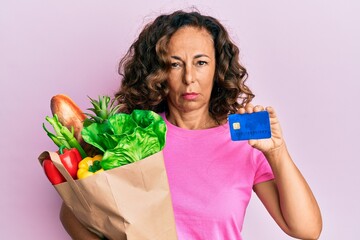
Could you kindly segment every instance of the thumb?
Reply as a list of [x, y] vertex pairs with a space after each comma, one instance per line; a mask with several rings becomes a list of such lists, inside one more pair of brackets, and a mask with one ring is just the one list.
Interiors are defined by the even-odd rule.
[[253, 140], [248, 140], [248, 144], [253, 147], [257, 144], [258, 140], [251, 139]]

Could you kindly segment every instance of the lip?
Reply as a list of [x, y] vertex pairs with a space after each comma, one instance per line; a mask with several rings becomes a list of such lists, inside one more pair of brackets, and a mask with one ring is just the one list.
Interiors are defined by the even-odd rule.
[[186, 93], [182, 94], [182, 97], [186, 100], [193, 100], [197, 98], [199, 94], [194, 92], [188, 92], [190, 93]]

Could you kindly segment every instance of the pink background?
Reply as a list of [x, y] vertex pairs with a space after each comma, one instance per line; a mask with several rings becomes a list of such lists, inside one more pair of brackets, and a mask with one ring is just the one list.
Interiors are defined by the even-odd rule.
[[[2, 0], [0, 4], [0, 117], [1, 129], [0, 146], [2, 167], [0, 177], [0, 239], [47, 239], [58, 240], [69, 239], [58, 220], [60, 198], [47, 180], [37, 160], [37, 156], [44, 150], [55, 150], [55, 146], [46, 135], [41, 126], [46, 115], [51, 115], [49, 101], [52, 96], [59, 93], [66, 93], [84, 110], [89, 107], [87, 95], [94, 97], [105, 94], [113, 94], [119, 86], [117, 71], [118, 62], [145, 23], [160, 13], [195, 5], [204, 13], [214, 15], [228, 28], [233, 39], [240, 47], [242, 60], [250, 74], [248, 82], [257, 96], [254, 103], [274, 106], [278, 111], [286, 139], [294, 160], [312, 187], [321, 207], [324, 220], [324, 228], [321, 240], [356, 239], [359, 231], [359, 170], [360, 166], [358, 154], [360, 130], [359, 126], [360, 54], [360, 4], [356, 1], [315, 0], [293, 1], [278, 0], [268, 1], [184, 1], [136, 0], [123, 2], [114, 0], [102, 1], [87, 0], [75, 1], [22, 1]], [[270, 239], [291, 239], [279, 230], [254, 194], [245, 221], [244, 238], [249, 240]]]

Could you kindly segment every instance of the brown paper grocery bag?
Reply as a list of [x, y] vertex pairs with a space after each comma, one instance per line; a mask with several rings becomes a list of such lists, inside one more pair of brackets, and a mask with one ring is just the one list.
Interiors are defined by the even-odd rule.
[[94, 175], [83, 179], [73, 180], [62, 164], [60, 159], [57, 153], [45, 151], [38, 157], [41, 164], [44, 159], [50, 159], [66, 179], [68, 181], [54, 186], [66, 205], [70, 207], [77, 218], [90, 230], [96, 233], [100, 236], [110, 239], [129, 240], [177, 240], [174, 217], [168, 183], [163, 158], [162, 151], [136, 162], [106, 171]]

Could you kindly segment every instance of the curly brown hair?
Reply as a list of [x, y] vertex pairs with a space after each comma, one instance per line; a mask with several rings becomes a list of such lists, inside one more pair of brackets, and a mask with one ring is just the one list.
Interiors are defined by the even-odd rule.
[[229, 113], [234, 113], [240, 107], [251, 101], [254, 95], [251, 91], [245, 84], [248, 75], [246, 70], [239, 62], [239, 48], [231, 41], [228, 33], [222, 24], [216, 19], [210, 16], [205, 16], [196, 11], [187, 12], [179, 10], [167, 15], [166, 14], [158, 16], [154, 21], [146, 25], [119, 64], [119, 74], [123, 77], [120, 89], [115, 95], [120, 106], [120, 111], [129, 113], [136, 109], [141, 109], [152, 110], [156, 112], [162, 112], [167, 111], [167, 96], [168, 92], [167, 81], [167, 75], [169, 68], [169, 62], [167, 54], [167, 45], [172, 35], [181, 28], [188, 26], [206, 29], [212, 36], [214, 43], [216, 62], [216, 69], [214, 79], [214, 84], [211, 95], [209, 107], [209, 111], [212, 117], [218, 121], [225, 119]]

